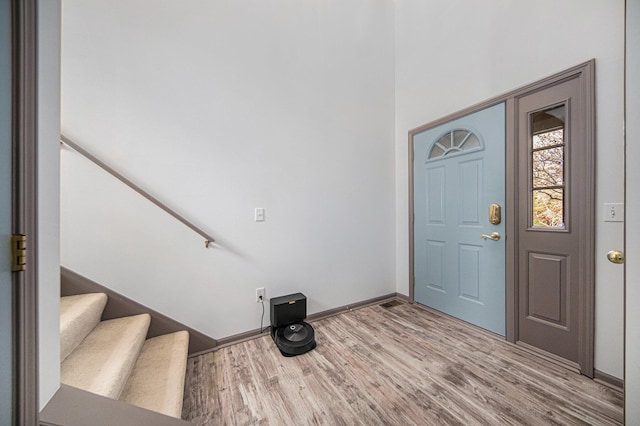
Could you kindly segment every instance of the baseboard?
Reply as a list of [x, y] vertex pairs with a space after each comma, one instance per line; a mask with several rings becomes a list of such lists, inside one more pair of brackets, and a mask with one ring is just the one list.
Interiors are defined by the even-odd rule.
[[128, 404], [119, 400], [108, 398], [66, 385], [62, 385], [40, 413], [40, 419], [39, 424], [43, 426], [111, 426], [115, 425], [122, 426], [138, 426], [143, 425], [166, 426], [188, 426], [193, 424], [186, 421]]
[[151, 317], [151, 322], [147, 336], [149, 338], [178, 331], [185, 330], [189, 331], [189, 354], [199, 353], [217, 347], [216, 340], [173, 319], [128, 298], [65, 267], [61, 266], [61, 296], [100, 292], [107, 294], [108, 300], [101, 320], [105, 320], [144, 313], [149, 313]]
[[[342, 306], [332, 309], [316, 313], [308, 316], [306, 322], [312, 322], [364, 307], [397, 299], [408, 303], [408, 297], [397, 293], [392, 293], [386, 295], [373, 298], [352, 304]], [[269, 335], [270, 328], [268, 325], [264, 330], [256, 329], [219, 339], [217, 339], [217, 347], [190, 354], [189, 357], [197, 356], [239, 343], [261, 337], [265, 335]]]
[[596, 369], [594, 372], [594, 381], [595, 381], [619, 391], [622, 392], [624, 388], [624, 380], [600, 371]]
[[207, 351], [206, 350], [194, 355], [190, 355], [190, 357], [199, 355], [216, 350], [229, 346], [243, 342], [255, 339], [266, 335], [270, 335], [270, 326], [266, 326], [262, 331], [260, 329], [256, 329], [234, 335], [218, 339], [217, 340], [217, 346], [214, 348]]
[[397, 293], [396, 292], [395, 296], [397, 299], [406, 303], [413, 303], [410, 298], [409, 296], [403, 294]]
[[385, 295], [373, 298], [363, 301], [352, 304], [346, 305], [332, 309], [313, 314], [308, 316], [307, 319], [308, 322], [312, 322], [316, 321], [333, 316], [346, 312], [376, 304], [386, 302], [397, 298], [399, 294], [395, 293]]

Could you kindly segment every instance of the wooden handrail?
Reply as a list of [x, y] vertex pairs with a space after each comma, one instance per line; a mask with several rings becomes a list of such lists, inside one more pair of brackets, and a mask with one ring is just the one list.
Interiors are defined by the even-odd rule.
[[60, 139], [61, 143], [69, 147], [97, 165], [104, 170], [112, 175], [161, 209], [192, 230], [201, 236], [205, 239], [205, 247], [208, 248], [210, 244], [214, 242], [214, 238], [198, 227], [173, 210], [147, 192], [127, 178], [99, 159], [70, 139], [64, 135], [60, 135]]

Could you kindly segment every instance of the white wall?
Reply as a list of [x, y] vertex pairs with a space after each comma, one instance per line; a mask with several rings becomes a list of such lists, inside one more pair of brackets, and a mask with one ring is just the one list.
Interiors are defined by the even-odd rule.
[[627, 46], [626, 127], [626, 167], [627, 195], [626, 200], [627, 214], [625, 250], [627, 259], [625, 264], [626, 272], [626, 313], [625, 396], [625, 424], [630, 426], [640, 424], [640, 356], [640, 316], [637, 308], [640, 304], [640, 266], [637, 261], [640, 250], [640, 191], [640, 169], [636, 161], [640, 156], [640, 91], [640, 0], [627, 0]]
[[[391, 0], [256, 0], [178, 1], [104, 0], [65, 0], [63, 7], [63, 132], [218, 238], [216, 248], [205, 250], [201, 238], [154, 210], [71, 153], [64, 150], [62, 164], [62, 264], [216, 338], [259, 328], [261, 310], [255, 299], [255, 288], [265, 286], [268, 298], [299, 291], [307, 294], [309, 314], [395, 292], [394, 127], [394, 6]], [[257, 224], [253, 219], [255, 207], [265, 207], [267, 220]]]
[[596, 369], [622, 379], [623, 371], [623, 290], [622, 269], [608, 262], [605, 256], [608, 251], [622, 246], [623, 230], [622, 223], [603, 223], [603, 202], [623, 202], [623, 179], [621, 173], [623, 162], [623, 69], [624, 5], [622, 1], [600, 0], [542, 0], [531, 2], [452, 0], [448, 1], [400, 0], [396, 8], [396, 178], [397, 291], [408, 295], [408, 166], [408, 130], [596, 57], [597, 136], [596, 299]]
[[[623, 201], [622, 178], [614, 171], [622, 168], [623, 62], [623, 3], [606, 0], [580, 0], [524, 2], [452, 0], [448, 2], [415, 0], [387, 1], [195, 1], [187, 7], [164, 0], [154, 4], [152, 12], [144, 1], [64, 1], [63, 80], [63, 131], [219, 238], [219, 248], [199, 251], [200, 239], [177, 229], [161, 233], [145, 228], [156, 223], [170, 228], [161, 218], [134, 222], [143, 215], [124, 211], [125, 189], [101, 189], [77, 172], [83, 167], [70, 152], [63, 161], [63, 264], [218, 338], [258, 327], [260, 311], [253, 301], [255, 287], [266, 286], [268, 297], [301, 290], [308, 295], [310, 313], [395, 291], [408, 294], [407, 130], [595, 57], [597, 93], [596, 369], [622, 378], [622, 271], [605, 260], [605, 252], [622, 244], [622, 224], [603, 222], [602, 203]], [[253, 208], [266, 207], [267, 222], [254, 223]], [[120, 247], [109, 246], [105, 240], [126, 230]], [[152, 277], [141, 275], [145, 263], [154, 267]], [[141, 259], [139, 265], [122, 266], [130, 258]], [[93, 220], [106, 215], [105, 225]]]
[[38, 68], [38, 241], [39, 355], [39, 401], [41, 410], [57, 390], [60, 384], [59, 311], [60, 280], [59, 199], [59, 166], [60, 95], [60, 0], [38, 0], [38, 7]]

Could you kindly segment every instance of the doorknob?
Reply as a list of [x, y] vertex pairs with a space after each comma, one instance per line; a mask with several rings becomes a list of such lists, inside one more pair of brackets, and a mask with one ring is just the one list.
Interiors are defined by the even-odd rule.
[[489, 235], [483, 234], [480, 237], [486, 240], [486, 239], [490, 239], [496, 241], [500, 240], [501, 236], [498, 232], [494, 232]]
[[607, 253], [607, 257], [610, 262], [618, 264], [623, 264], [625, 260], [623, 251], [613, 250]]

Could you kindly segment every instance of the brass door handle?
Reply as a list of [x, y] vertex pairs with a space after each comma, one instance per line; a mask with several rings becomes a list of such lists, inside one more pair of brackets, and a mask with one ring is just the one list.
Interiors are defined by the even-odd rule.
[[501, 236], [498, 232], [494, 232], [489, 235], [483, 234], [480, 237], [486, 240], [486, 239], [490, 239], [496, 241], [500, 240]]
[[623, 251], [613, 250], [607, 253], [607, 257], [610, 262], [618, 264], [623, 264], [625, 260]]

